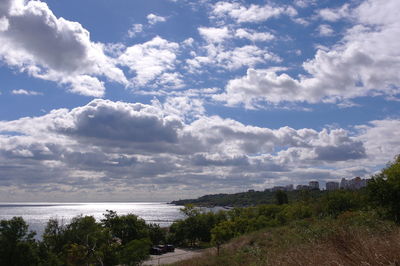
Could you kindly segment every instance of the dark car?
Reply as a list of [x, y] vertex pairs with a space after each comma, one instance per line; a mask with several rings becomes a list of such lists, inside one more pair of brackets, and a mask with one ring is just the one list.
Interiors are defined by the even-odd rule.
[[155, 246], [153, 247], [151, 247], [150, 250], [150, 254], [153, 255], [160, 255], [164, 253], [161, 249]]
[[162, 253], [167, 253], [168, 252], [167, 247], [166, 245], [157, 245], [156, 247], [160, 249]]
[[170, 244], [166, 244], [168, 245], [165, 245], [167, 249], [167, 252], [174, 252], [175, 250], [175, 249], [174, 245]]

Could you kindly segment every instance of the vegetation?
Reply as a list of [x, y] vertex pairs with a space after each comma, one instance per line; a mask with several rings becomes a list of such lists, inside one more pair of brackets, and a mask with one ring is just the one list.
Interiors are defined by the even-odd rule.
[[290, 223], [286, 225], [272, 228], [265, 228], [256, 232], [237, 237], [233, 239], [222, 247], [218, 253], [211, 249], [207, 250], [202, 256], [179, 262], [174, 265], [179, 266], [216, 265], [220, 266], [251, 265], [270, 266], [281, 265], [312, 265], [316, 266], [323, 265], [396, 265], [400, 262], [400, 229], [389, 222], [383, 221], [376, 216], [356, 211], [357, 212], [346, 212], [334, 219], [329, 218], [319, 219], [309, 219]]
[[217, 247], [216, 252], [210, 250], [203, 256], [178, 263], [176, 265], [398, 265], [400, 261], [400, 229], [399, 225], [400, 197], [400, 156], [393, 161], [381, 173], [373, 177], [366, 190], [352, 191], [339, 190], [320, 195], [318, 202], [311, 200], [307, 192], [299, 200], [286, 204], [282, 202], [283, 194], [276, 194], [276, 205], [270, 204], [244, 208], [237, 208], [218, 215], [225, 218], [211, 229], [211, 243]]
[[[10, 220], [0, 221], [0, 265], [138, 265], [147, 258], [150, 246], [168, 242], [179, 246], [216, 247], [216, 252], [210, 252], [205, 256], [177, 264], [180, 265], [398, 265], [400, 261], [400, 156], [390, 163], [381, 172], [373, 177], [366, 189], [354, 191], [340, 190], [330, 192], [304, 191], [293, 193], [278, 192], [270, 195], [272, 203], [231, 209], [217, 212], [205, 211], [190, 204], [181, 209], [186, 218], [174, 222], [167, 231], [154, 224], [147, 225], [143, 220], [132, 214], [119, 216], [115, 211], [108, 211], [99, 223], [91, 216], [77, 216], [67, 225], [62, 225], [56, 220], [49, 220], [41, 241], [34, 240], [35, 233], [28, 230], [28, 226], [22, 218], [16, 217]], [[257, 194], [257, 192], [250, 192], [246, 195]], [[219, 201], [214, 198], [209, 203]], [[236, 193], [232, 198], [237, 199]]]
[[[172, 201], [171, 204], [179, 205], [184, 206], [188, 204], [192, 204], [196, 206], [207, 207], [223, 206], [236, 207], [241, 207], [254, 206], [262, 204], [273, 204], [277, 203], [277, 197], [276, 193], [268, 190], [262, 191], [255, 191], [251, 190], [247, 192], [243, 192], [232, 194], [221, 194], [207, 195], [200, 197], [196, 199], [188, 199]], [[306, 191], [302, 190], [295, 190], [286, 192], [287, 200], [291, 202], [300, 200], [305, 197], [309, 197], [310, 200], [319, 198], [325, 194], [325, 191], [315, 190]]]
[[390, 219], [392, 219], [398, 223], [400, 223], [400, 155], [398, 155], [393, 162], [388, 164], [388, 166], [384, 169], [380, 173], [373, 177], [371, 181], [368, 185], [369, 198], [375, 205], [377, 207]]
[[147, 225], [143, 220], [132, 214], [119, 216], [113, 211], [107, 211], [102, 221], [98, 222], [91, 216], [80, 216], [73, 218], [69, 225], [61, 225], [58, 220], [51, 219], [47, 224], [41, 241], [35, 241], [33, 232], [28, 232], [28, 226], [21, 217], [16, 217], [8, 221], [3, 219], [0, 223], [0, 265], [83, 265], [138, 265], [149, 256], [150, 247], [157, 244], [165, 238], [165, 231], [155, 224]]

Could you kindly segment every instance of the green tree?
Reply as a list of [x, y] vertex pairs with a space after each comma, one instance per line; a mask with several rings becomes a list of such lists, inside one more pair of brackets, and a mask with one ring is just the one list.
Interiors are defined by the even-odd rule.
[[368, 184], [367, 189], [369, 197], [372, 203], [379, 207], [381, 207], [389, 218], [393, 219], [396, 223], [400, 223], [400, 155], [398, 155], [393, 162], [389, 163], [381, 172], [373, 177]]
[[234, 229], [235, 225], [232, 221], [226, 221], [222, 222], [216, 226], [211, 230], [212, 236], [212, 242], [217, 248], [217, 255], [219, 255], [221, 245], [226, 242], [233, 238], [235, 235]]
[[157, 224], [148, 224], [148, 227], [149, 237], [153, 245], [157, 245], [161, 243], [165, 243], [166, 239], [166, 231]]
[[276, 191], [275, 196], [276, 202], [278, 205], [287, 204], [288, 202], [288, 196], [286, 192], [281, 190], [277, 190], [279, 191]]
[[149, 250], [151, 245], [151, 241], [147, 238], [142, 238], [144, 239], [136, 239], [131, 241], [125, 245], [120, 253], [120, 261], [125, 265], [133, 266], [134, 265], [140, 265], [142, 261], [143, 261], [149, 257]]
[[64, 244], [64, 255], [66, 252], [67, 261], [73, 265], [81, 265], [97, 263], [102, 264], [105, 258], [103, 251], [107, 246], [111, 244], [111, 236], [107, 230], [103, 230], [101, 224], [97, 223], [93, 216], [79, 216], [73, 218], [70, 224], [67, 225], [63, 233]]
[[131, 241], [136, 239], [140, 239], [149, 237], [149, 230], [144, 220], [133, 214], [121, 215], [120, 217], [115, 211], [107, 210], [107, 214], [104, 214], [105, 219], [100, 220], [105, 228], [109, 229], [113, 237], [117, 237], [121, 240], [123, 245], [124, 245]]
[[330, 192], [323, 197], [320, 201], [321, 208], [322, 214], [331, 216], [336, 217], [340, 214], [346, 211], [355, 210], [362, 207], [362, 201], [359, 192], [355, 191], [347, 191], [339, 190]]
[[14, 217], [10, 220], [0, 220], [0, 265], [14, 266], [15, 265], [36, 265], [39, 259], [38, 254], [38, 246], [34, 238], [36, 233], [28, 230], [28, 226], [22, 217]]

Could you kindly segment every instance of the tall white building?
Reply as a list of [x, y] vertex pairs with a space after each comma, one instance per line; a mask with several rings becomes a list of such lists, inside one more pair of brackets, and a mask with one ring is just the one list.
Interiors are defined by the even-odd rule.
[[340, 188], [343, 189], [357, 190], [367, 186], [368, 179], [362, 179], [359, 177], [355, 177], [355, 178], [347, 180], [344, 178], [343, 177], [340, 183]]

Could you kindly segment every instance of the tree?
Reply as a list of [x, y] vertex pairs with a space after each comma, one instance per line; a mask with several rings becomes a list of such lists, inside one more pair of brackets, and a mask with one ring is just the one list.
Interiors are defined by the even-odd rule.
[[67, 261], [73, 265], [83, 265], [93, 263], [98, 263], [102, 265], [104, 260], [104, 255], [103, 251], [111, 242], [111, 236], [107, 231], [102, 228], [101, 224], [97, 223], [93, 216], [77, 216], [72, 219], [71, 223], [67, 225], [63, 233], [64, 243], [64, 251], [67, 255]]
[[232, 221], [226, 221], [222, 222], [216, 226], [211, 230], [212, 236], [212, 243], [216, 245], [217, 249], [217, 255], [219, 255], [221, 245], [226, 242], [233, 238], [235, 235], [235, 233], [233, 229], [235, 225]]
[[336, 217], [343, 212], [359, 208], [362, 204], [359, 195], [356, 191], [347, 191], [339, 190], [330, 192], [323, 197], [320, 201], [322, 210], [321, 210], [324, 214]]
[[105, 219], [101, 220], [104, 227], [110, 230], [112, 236], [121, 239], [123, 245], [124, 245], [131, 241], [136, 239], [140, 239], [149, 237], [149, 231], [147, 226], [144, 220], [133, 214], [129, 214], [120, 216], [119, 217], [115, 211], [107, 210], [106, 215], [104, 213]]
[[34, 238], [36, 233], [28, 230], [28, 226], [22, 217], [14, 217], [10, 220], [0, 220], [0, 265], [14, 266], [15, 265], [36, 265], [39, 259], [38, 256], [38, 246]]
[[143, 261], [149, 257], [149, 250], [151, 245], [151, 241], [147, 238], [142, 238], [144, 239], [136, 239], [131, 241], [125, 245], [120, 254], [120, 261], [125, 265], [133, 266], [134, 265], [140, 265], [142, 261]]
[[157, 245], [161, 243], [165, 243], [166, 239], [166, 231], [157, 224], [148, 224], [149, 236], [150, 239], [153, 245]]
[[277, 190], [279, 191], [276, 191], [275, 196], [276, 202], [278, 205], [287, 204], [288, 202], [288, 196], [286, 192], [281, 190]]
[[386, 213], [389, 218], [393, 219], [396, 223], [400, 223], [400, 160], [400, 155], [395, 157], [394, 162], [390, 163], [378, 174], [373, 177], [368, 184], [367, 189], [369, 198], [373, 204], [382, 208]]

